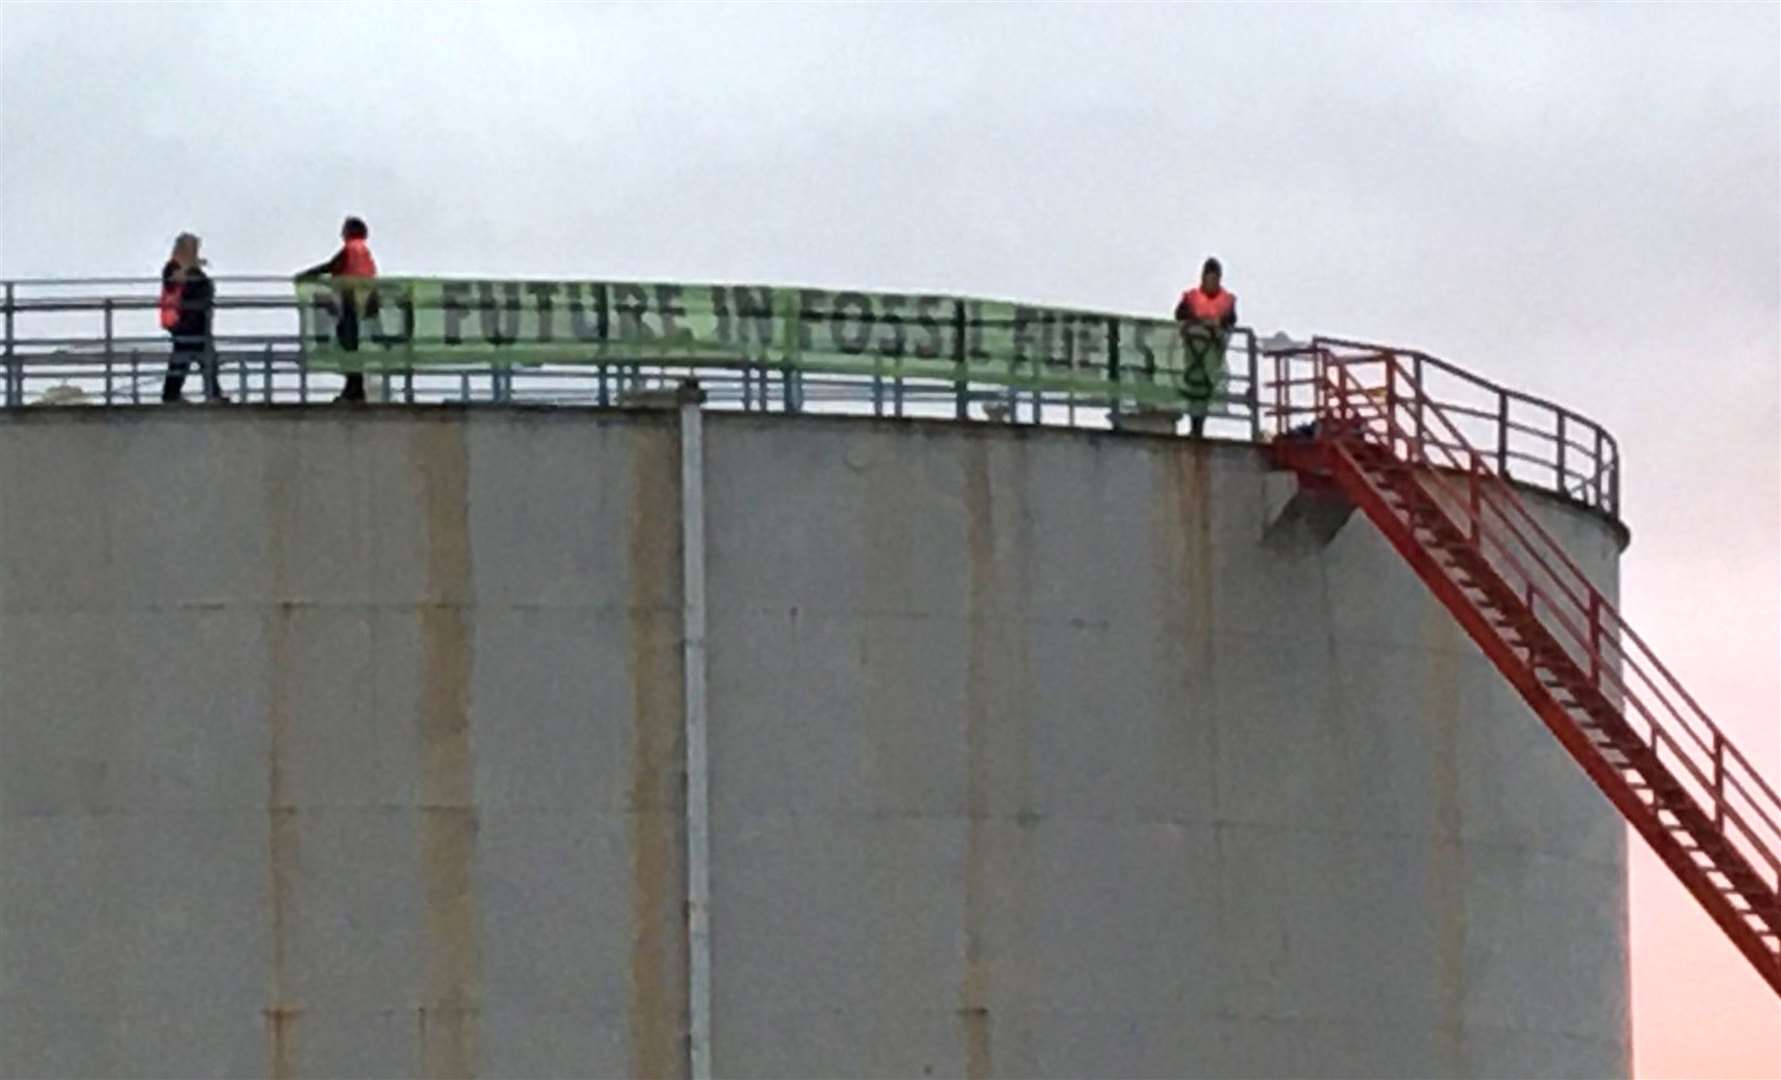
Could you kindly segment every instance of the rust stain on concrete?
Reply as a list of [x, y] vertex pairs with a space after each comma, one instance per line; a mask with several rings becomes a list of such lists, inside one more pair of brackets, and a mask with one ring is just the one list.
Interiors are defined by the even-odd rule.
[[629, 577], [626, 639], [631, 708], [631, 746], [626, 820], [629, 857], [631, 940], [627, 1019], [631, 1076], [651, 1079], [684, 1076], [689, 1066], [686, 1043], [686, 925], [677, 915], [684, 907], [680, 837], [681, 775], [680, 763], [682, 675], [678, 644], [680, 576], [678, 445], [671, 428], [639, 428], [633, 447], [627, 542]]
[[275, 1080], [283, 1080], [296, 1074], [295, 1028], [300, 1011], [292, 1000], [287, 975], [293, 942], [295, 882], [298, 866], [298, 818], [285, 770], [291, 719], [291, 605], [288, 542], [298, 528], [293, 485], [297, 463], [289, 453], [269, 453], [263, 477], [267, 500], [271, 596], [265, 625], [267, 656], [267, 904], [270, 942], [268, 1004], [262, 1011], [266, 1042], [266, 1072]]
[[424, 1000], [422, 1006], [421, 1053], [424, 1070], [432, 1077], [473, 1077], [477, 1073], [481, 983], [479, 923], [474, 873], [478, 820], [473, 791], [474, 765], [470, 716], [473, 645], [468, 613], [473, 597], [468, 509], [469, 471], [465, 424], [457, 421], [417, 424], [411, 453], [426, 537], [424, 592], [419, 610], [422, 668], [418, 721], [421, 764], [420, 834], [423, 893]]
[[279, 1080], [295, 1075], [295, 1026], [300, 1010], [292, 1003], [287, 980], [289, 957], [292, 949], [291, 930], [294, 920], [294, 897], [298, 839], [296, 808], [274, 805], [268, 807], [269, 833], [269, 895], [271, 960], [269, 995], [273, 1004], [263, 1010], [266, 1026], [268, 1075]]
[[1175, 497], [1172, 501], [1179, 515], [1179, 539], [1187, 547], [1183, 564], [1187, 594], [1183, 599], [1189, 616], [1188, 637], [1195, 645], [1207, 652], [1203, 669], [1209, 672], [1214, 612], [1214, 558], [1212, 481], [1210, 458], [1212, 447], [1205, 442], [1181, 442], [1174, 458]]
[[1157, 450], [1150, 469], [1149, 556], [1163, 585], [1155, 591], [1153, 618], [1158, 629], [1151, 648], [1155, 670], [1166, 678], [1175, 702], [1151, 762], [1161, 790], [1184, 791], [1195, 782], [1183, 764], [1205, 759], [1213, 813], [1217, 817], [1221, 777], [1218, 722], [1212, 711], [1217, 673], [1215, 661], [1215, 540], [1211, 448], [1204, 443], [1176, 440]]
[[966, 825], [964, 903], [964, 969], [958, 1013], [963, 1034], [966, 1075], [970, 1080], [983, 1080], [992, 1073], [991, 1019], [988, 1010], [992, 972], [986, 928], [990, 889], [987, 827], [993, 778], [989, 743], [994, 697], [993, 657], [997, 648], [995, 561], [996, 537], [987, 439], [977, 438], [969, 441], [965, 465], [964, 492], [967, 527], [968, 602], [967, 611], [967, 659], [964, 731], [966, 762]]
[[1442, 1051], [1455, 1075], [1470, 1074], [1465, 1045], [1464, 1010], [1467, 978], [1466, 949], [1468, 916], [1466, 904], [1467, 870], [1462, 834], [1458, 735], [1461, 719], [1459, 707], [1459, 667], [1463, 642], [1457, 625], [1442, 606], [1426, 601], [1419, 643], [1428, 663], [1424, 708], [1432, 753], [1430, 761], [1435, 820], [1430, 859], [1432, 878], [1428, 886], [1436, 920]]
[[291, 1008], [269, 1008], [261, 1011], [268, 1038], [268, 1075], [277, 1078], [296, 1076], [295, 1060], [294, 1029], [301, 1010]]

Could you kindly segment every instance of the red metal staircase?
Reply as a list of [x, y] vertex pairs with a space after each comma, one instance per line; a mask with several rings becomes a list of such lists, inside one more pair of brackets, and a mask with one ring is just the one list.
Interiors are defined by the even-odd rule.
[[1781, 799], [1532, 515], [1514, 489], [1415, 379], [1423, 367], [1395, 350], [1342, 351], [1316, 345], [1277, 354], [1275, 454], [1306, 486], [1338, 490], [1373, 522], [1581, 766], [1776, 992], [1781, 996]]

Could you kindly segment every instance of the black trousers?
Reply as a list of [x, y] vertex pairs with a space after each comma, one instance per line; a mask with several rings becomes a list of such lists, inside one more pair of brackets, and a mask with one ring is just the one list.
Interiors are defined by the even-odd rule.
[[218, 361], [211, 343], [206, 336], [192, 335], [174, 335], [162, 397], [163, 403], [180, 400], [187, 373], [194, 359], [199, 363], [203, 376], [206, 400], [217, 400], [223, 396], [218, 373]]
[[[341, 349], [350, 352], [358, 352], [359, 340], [359, 320], [356, 297], [347, 292], [341, 298], [341, 305], [336, 327], [336, 339]], [[364, 376], [360, 371], [350, 371], [345, 374], [345, 381], [339, 398], [345, 401], [365, 401]]]

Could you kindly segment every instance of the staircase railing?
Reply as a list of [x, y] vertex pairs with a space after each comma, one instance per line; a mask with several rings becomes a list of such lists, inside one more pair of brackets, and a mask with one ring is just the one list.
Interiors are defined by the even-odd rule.
[[[1558, 403], [1487, 380], [1445, 360], [1425, 353], [1319, 335], [1305, 346], [1269, 350], [1269, 356], [1305, 358], [1322, 351], [1336, 356], [1373, 356], [1385, 351], [1399, 356], [1429, 400], [1436, 403], [1498, 474], [1529, 486], [1552, 491], [1618, 518], [1620, 507], [1620, 455], [1617, 441], [1602, 425]], [[1283, 428], [1315, 418], [1318, 408], [1310, 381], [1281, 378], [1273, 383], [1273, 411]], [[1425, 424], [1420, 436], [1434, 440], [1436, 433]], [[1405, 418], [1414, 427], [1415, 416]]]
[[[1610, 700], [1617, 701], [1630, 728], [1671, 772], [1730, 844], [1756, 870], [1771, 893], [1781, 897], [1781, 797], [1537, 519], [1492, 464], [1492, 456], [1477, 450], [1419, 383], [1412, 357], [1388, 348], [1341, 356], [1318, 346], [1278, 357], [1281, 385], [1313, 388], [1316, 422], [1389, 447], [1400, 460], [1423, 466], [1418, 477], [1466, 530], [1472, 540]], [[1766, 934], [1768, 949], [1781, 954], [1781, 937]], [[1282, 413], [1283, 427], [1304, 412], [1291, 408]]]

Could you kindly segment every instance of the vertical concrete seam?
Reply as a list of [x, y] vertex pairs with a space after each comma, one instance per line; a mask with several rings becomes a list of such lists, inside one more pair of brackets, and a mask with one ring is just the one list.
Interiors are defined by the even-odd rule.
[[968, 586], [965, 725], [964, 735], [966, 762], [964, 940], [964, 968], [959, 1007], [967, 1080], [984, 1080], [993, 1070], [990, 1015], [991, 960], [984, 923], [990, 885], [988, 878], [989, 838], [984, 835], [990, 813], [991, 757], [987, 743], [991, 724], [993, 673], [989, 670], [997, 632], [994, 559], [996, 549], [988, 441], [977, 437], [968, 443], [964, 489], [967, 524]]
[[267, 872], [270, 959], [269, 1002], [264, 1011], [267, 1035], [267, 1073], [274, 1080], [283, 1080], [295, 1074], [294, 1025], [300, 1010], [292, 1003], [286, 977], [289, 960], [298, 835], [295, 807], [290, 801], [285, 773], [289, 720], [289, 605], [277, 600], [268, 618], [268, 647], [270, 668], [267, 812], [268, 835]]
[[274, 1080], [285, 1080], [297, 1072], [295, 1028], [301, 1007], [292, 1001], [287, 976], [290, 954], [299, 830], [285, 769], [290, 723], [290, 648], [292, 605], [290, 594], [288, 540], [296, 535], [297, 523], [293, 498], [293, 476], [301, 462], [287, 446], [267, 456], [264, 475], [268, 517], [268, 556], [271, 573], [271, 593], [265, 622], [268, 670], [267, 703], [267, 893], [269, 953], [269, 1002], [262, 1012], [266, 1031], [266, 1072]]
[[1465, 1002], [1467, 994], [1468, 872], [1463, 832], [1459, 730], [1463, 718], [1459, 705], [1460, 631], [1445, 609], [1431, 599], [1418, 598], [1424, 612], [1422, 640], [1427, 658], [1427, 714], [1431, 726], [1432, 774], [1436, 817], [1431, 864], [1436, 878], [1430, 883], [1436, 913], [1442, 1031], [1448, 1042], [1449, 1067], [1455, 1075], [1471, 1075], [1465, 1028]]
[[478, 1070], [481, 977], [480, 934], [475, 885], [475, 852], [478, 823], [474, 797], [474, 767], [470, 725], [473, 654], [468, 610], [473, 597], [469, 523], [469, 465], [465, 419], [419, 424], [413, 450], [426, 537], [424, 593], [420, 611], [422, 666], [418, 721], [421, 757], [420, 839], [423, 887], [424, 996], [419, 1015], [422, 1061], [427, 1074], [436, 1077], [474, 1077]]

